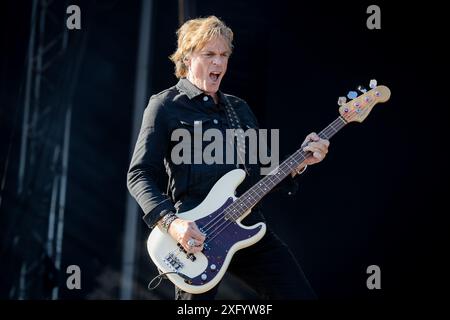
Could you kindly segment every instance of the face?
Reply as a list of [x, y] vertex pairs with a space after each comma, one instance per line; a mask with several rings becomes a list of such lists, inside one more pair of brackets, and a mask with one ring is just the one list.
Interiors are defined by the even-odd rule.
[[208, 41], [203, 48], [194, 52], [188, 56], [185, 62], [188, 67], [187, 79], [197, 87], [206, 93], [215, 97], [220, 85], [222, 79], [227, 69], [227, 65], [230, 54], [231, 53], [227, 45], [227, 43], [223, 38], [219, 37]]

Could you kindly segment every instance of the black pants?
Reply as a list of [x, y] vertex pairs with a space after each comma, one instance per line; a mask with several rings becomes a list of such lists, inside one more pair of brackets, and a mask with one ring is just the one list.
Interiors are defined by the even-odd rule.
[[[255, 244], [239, 251], [234, 255], [228, 269], [227, 270], [251, 286], [259, 295], [261, 299], [316, 299], [316, 296], [297, 261], [287, 246], [272, 232], [268, 230], [263, 238]], [[213, 300], [216, 296], [219, 284], [212, 289], [202, 294], [191, 294], [183, 291], [176, 287], [175, 290], [175, 298], [178, 300]]]

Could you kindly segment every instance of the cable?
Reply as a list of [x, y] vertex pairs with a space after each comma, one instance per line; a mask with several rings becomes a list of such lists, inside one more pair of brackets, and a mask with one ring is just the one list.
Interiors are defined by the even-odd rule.
[[[178, 274], [178, 272], [172, 271], [169, 272], [161, 273], [153, 278], [149, 283], [148, 286], [148, 290], [151, 290], [149, 291], [156, 289], [160, 284], [164, 276], [168, 274]], [[154, 281], [158, 279], [159, 277], [159, 279], [158, 283], [154, 286], [153, 287], [151, 286]]]
[[[184, 274], [177, 271], [171, 271], [169, 272], [161, 273], [153, 278], [150, 282], [149, 281], [148, 288], [149, 290], [153, 290], [157, 288], [160, 284], [164, 276], [168, 274], [176, 274], [184, 279], [186, 283], [191, 284], [192, 282], [192, 278], [189, 277]], [[151, 287], [151, 285], [154, 281], [158, 279], [159, 277], [159, 280], [157, 284], [155, 286]], [[167, 277], [166, 278], [167, 280]]]

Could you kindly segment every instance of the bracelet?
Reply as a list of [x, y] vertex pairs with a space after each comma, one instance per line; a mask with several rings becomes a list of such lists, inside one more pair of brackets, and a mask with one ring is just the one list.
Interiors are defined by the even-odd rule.
[[176, 214], [172, 212], [171, 212], [167, 214], [162, 218], [161, 228], [162, 226], [163, 231], [167, 233], [171, 223], [176, 219], [178, 218]]

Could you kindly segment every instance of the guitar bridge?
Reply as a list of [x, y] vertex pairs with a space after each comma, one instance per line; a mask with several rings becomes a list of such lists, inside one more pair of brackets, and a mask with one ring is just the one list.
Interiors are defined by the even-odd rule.
[[178, 271], [179, 269], [183, 268], [184, 264], [180, 261], [178, 257], [176, 257], [174, 253], [170, 253], [163, 259], [164, 263], [174, 271]]

